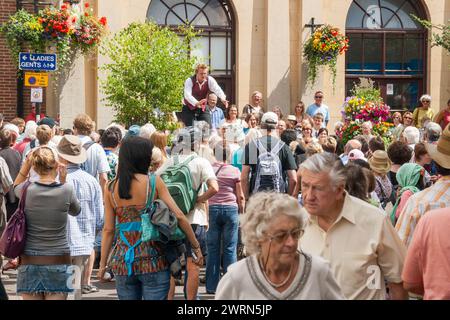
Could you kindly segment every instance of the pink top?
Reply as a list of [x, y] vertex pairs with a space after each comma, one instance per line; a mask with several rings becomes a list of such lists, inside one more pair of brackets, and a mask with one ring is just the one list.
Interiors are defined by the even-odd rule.
[[450, 123], [450, 112], [446, 110], [446, 112], [445, 110], [440, 124], [443, 130], [445, 130], [446, 126]]
[[408, 190], [406, 190], [402, 195], [398, 206], [395, 215], [396, 219], [398, 219], [402, 211], [406, 204], [408, 199], [414, 194], [412, 191]]
[[[237, 202], [236, 191], [236, 185], [240, 180], [240, 173], [239, 169], [228, 164], [215, 163], [213, 165], [213, 169], [216, 174], [219, 186], [219, 190], [218, 193], [208, 200], [210, 205], [215, 205], [238, 206]], [[223, 166], [221, 169], [217, 175], [218, 168]]]
[[403, 270], [402, 277], [403, 281], [412, 284], [422, 285], [424, 289], [424, 300], [446, 300], [450, 299], [450, 238], [448, 235], [450, 228], [450, 208], [428, 211], [420, 220], [416, 227], [412, 241], [409, 247]]

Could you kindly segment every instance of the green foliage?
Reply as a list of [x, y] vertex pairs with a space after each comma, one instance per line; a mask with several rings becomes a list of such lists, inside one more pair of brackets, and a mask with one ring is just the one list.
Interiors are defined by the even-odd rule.
[[[421, 19], [413, 14], [412, 17], [426, 28], [432, 31], [430, 39], [432, 46], [437, 46], [442, 47], [450, 53], [450, 24], [445, 25], [441, 24], [433, 24], [429, 21]], [[433, 32], [435, 30], [438, 32]]]
[[5, 35], [7, 44], [10, 50], [14, 64], [18, 67], [18, 57], [21, 50], [21, 44], [27, 42], [31, 50], [38, 52], [43, 52], [45, 49], [45, 43], [41, 39], [42, 27], [38, 20], [38, 17], [22, 9], [18, 11], [13, 15], [9, 17], [9, 20], [0, 27], [0, 32]]
[[189, 44], [196, 35], [192, 28], [182, 27], [177, 34], [167, 28], [160, 27], [153, 23], [133, 23], [103, 43], [100, 52], [110, 58], [111, 62], [103, 66], [102, 70], [106, 72], [106, 80], [101, 81], [101, 87], [106, 96], [105, 100], [108, 106], [112, 107], [116, 112], [116, 120], [127, 125], [136, 124], [142, 125], [148, 122], [153, 123], [160, 130], [170, 129], [174, 125], [172, 121], [172, 113], [181, 109], [185, 80], [193, 74], [193, 68], [197, 61], [195, 57], [189, 57], [190, 48]]
[[355, 83], [353, 88], [351, 91], [351, 95], [374, 103], [378, 103], [382, 102], [381, 91], [377, 88], [375, 87], [375, 83], [373, 80], [366, 78], [359, 78], [359, 84]]

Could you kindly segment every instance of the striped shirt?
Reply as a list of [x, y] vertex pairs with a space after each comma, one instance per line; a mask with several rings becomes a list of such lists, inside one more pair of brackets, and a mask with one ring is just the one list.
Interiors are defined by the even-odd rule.
[[212, 129], [218, 129], [223, 121], [225, 120], [224, 114], [222, 109], [216, 106], [217, 107], [211, 108], [210, 107], [211, 121], [211, 125]]
[[427, 212], [431, 210], [442, 208], [450, 207], [450, 176], [446, 176], [438, 180], [433, 186], [411, 196], [400, 214], [399, 219], [395, 227], [398, 233], [400, 238], [407, 247], [411, 243], [414, 231], [421, 217]]
[[96, 179], [88, 173], [84, 171], [77, 165], [68, 165], [67, 182], [73, 185], [77, 197], [81, 205], [81, 213], [75, 217], [69, 216], [67, 228], [68, 240], [71, 252], [71, 256], [75, 256], [90, 255], [94, 246], [96, 231], [101, 230], [103, 226], [104, 210], [101, 188]]

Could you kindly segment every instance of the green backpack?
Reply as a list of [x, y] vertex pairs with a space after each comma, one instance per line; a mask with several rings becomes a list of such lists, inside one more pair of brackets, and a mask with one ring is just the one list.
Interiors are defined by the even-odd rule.
[[183, 162], [179, 164], [179, 157], [177, 154], [174, 158], [174, 164], [166, 169], [160, 176], [164, 182], [168, 189], [170, 194], [178, 206], [184, 214], [188, 214], [194, 207], [197, 200], [198, 193], [202, 185], [200, 184], [198, 190], [194, 190], [190, 169], [187, 165], [196, 157], [193, 155]]

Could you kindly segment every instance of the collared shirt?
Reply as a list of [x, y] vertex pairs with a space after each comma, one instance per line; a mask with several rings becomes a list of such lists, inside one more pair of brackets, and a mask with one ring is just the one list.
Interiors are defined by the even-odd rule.
[[334, 275], [344, 294], [348, 299], [361, 300], [385, 299], [385, 284], [384, 279], [391, 283], [402, 283], [401, 274], [407, 250], [400, 240], [388, 218], [384, 216], [381, 210], [362, 200], [346, 194], [344, 203], [341, 213], [329, 230], [325, 231], [319, 226], [317, 216], [308, 215], [306, 210], [302, 209], [307, 219], [306, 222], [305, 233], [300, 241], [300, 246], [305, 252], [315, 255], [319, 255], [330, 263]]
[[224, 114], [222, 109], [216, 106], [217, 107], [211, 108], [210, 109], [211, 119], [211, 123], [212, 129], [218, 129], [223, 122], [224, 122], [225, 118]]
[[308, 107], [306, 111], [307, 114], [312, 117], [318, 113], [322, 113], [324, 117], [324, 122], [322, 123], [322, 127], [326, 127], [326, 123], [330, 121], [329, 107], [327, 105], [323, 104], [320, 105], [320, 106], [314, 103]]
[[436, 209], [450, 207], [450, 176], [446, 176], [438, 180], [433, 186], [411, 196], [401, 213], [395, 227], [403, 243], [408, 247], [411, 242], [414, 231], [421, 217], [428, 211]]
[[450, 229], [450, 208], [434, 210], [428, 213], [420, 220], [415, 231], [413, 239], [409, 248], [402, 277], [405, 282], [413, 284], [420, 285], [424, 288], [424, 300], [446, 300], [450, 299], [450, 238], [447, 233]]
[[[194, 97], [192, 95], [192, 89], [194, 85], [191, 78], [189, 78], [185, 81], [184, 92], [184, 97], [187, 101], [189, 103], [194, 106], [198, 103], [198, 100]], [[208, 78], [208, 83], [209, 91], [217, 95], [218, 98], [222, 100], [226, 100], [226, 96], [222, 89], [220, 87], [215, 79], [209, 75]], [[198, 82], [201, 88], [206, 82], [200, 83], [197, 80], [197, 84]]]
[[[98, 174], [103, 173], [109, 173], [110, 169], [106, 155], [103, 148], [97, 143], [95, 143], [86, 151], [87, 155], [87, 159], [84, 164], [86, 172], [87, 172], [98, 180]], [[92, 140], [87, 136], [79, 135], [82, 145]]]
[[74, 190], [81, 206], [81, 213], [75, 217], [69, 216], [67, 228], [68, 240], [70, 248], [71, 256], [75, 256], [90, 255], [94, 246], [96, 231], [101, 230], [103, 226], [104, 210], [101, 188], [97, 180], [88, 173], [84, 171], [77, 165], [68, 165], [67, 182], [73, 185]]

